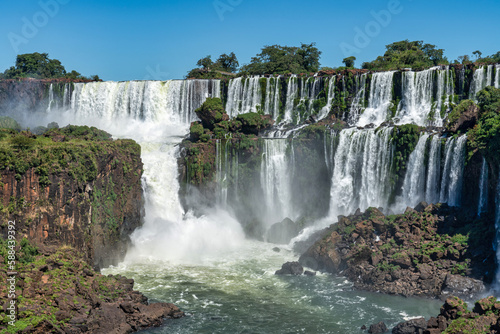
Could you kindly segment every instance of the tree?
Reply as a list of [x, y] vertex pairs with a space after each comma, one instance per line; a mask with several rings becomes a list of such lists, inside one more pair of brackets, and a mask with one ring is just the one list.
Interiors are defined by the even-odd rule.
[[474, 55], [476, 56], [476, 60], [479, 60], [477, 59], [481, 58], [482, 52], [481, 52], [478, 50], [477, 50], [473, 52], [473, 56]]
[[470, 59], [468, 55], [458, 56], [458, 61], [462, 64], [467, 64], [471, 63]]
[[208, 70], [212, 65], [213, 63], [210, 55], [207, 56], [198, 60], [197, 65], [198, 66]]
[[15, 78], [29, 77], [36, 78], [58, 78], [81, 79], [89, 80], [76, 71], [73, 71], [67, 73], [65, 68], [58, 59], [50, 59], [48, 54], [35, 52], [35, 53], [17, 55], [15, 65], [6, 70], [0, 78], [10, 79]]
[[344, 58], [342, 62], [346, 65], [344, 66], [350, 68], [353, 67], [354, 67], [354, 62], [355, 64], [356, 57], [352, 56], [346, 58]]
[[220, 55], [216, 62], [214, 64], [216, 68], [226, 72], [228, 72], [232, 73], [236, 72], [239, 66], [239, 63], [233, 51], [229, 55], [225, 54]]
[[435, 45], [429, 44], [423, 44], [423, 41], [416, 41], [402, 40], [404, 41], [395, 42], [386, 46], [386, 51], [383, 56], [380, 56], [372, 62], [365, 62], [361, 67], [372, 70], [390, 70], [404, 68], [422, 69], [440, 64], [448, 64], [447, 58], [443, 56], [444, 50], [442, 49], [437, 49]]
[[319, 68], [319, 60], [321, 53], [315, 46], [315, 43], [307, 44], [302, 43], [300, 48], [298, 47], [291, 47], [278, 45], [264, 46], [259, 54], [252, 58], [250, 63], [242, 67], [242, 72], [245, 72], [249, 74], [279, 74], [294, 73], [317, 72]]

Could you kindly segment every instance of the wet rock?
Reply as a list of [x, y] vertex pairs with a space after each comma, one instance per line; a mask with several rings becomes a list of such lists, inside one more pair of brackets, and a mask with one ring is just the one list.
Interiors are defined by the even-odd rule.
[[427, 327], [427, 321], [423, 318], [415, 318], [417, 319], [413, 319], [403, 322], [402, 322], [395, 326], [392, 331], [392, 334], [423, 334]]
[[486, 289], [482, 281], [468, 277], [457, 275], [448, 274], [445, 279], [444, 286], [442, 293], [442, 297], [451, 296], [449, 295], [457, 296], [461, 298], [468, 298], [477, 294]]
[[279, 244], [288, 244], [291, 240], [293, 238], [298, 235], [301, 229], [298, 225], [289, 218], [285, 218], [284, 220], [278, 223], [273, 224], [267, 232], [266, 236], [266, 240], [269, 242]]
[[368, 328], [368, 333], [373, 334], [377, 334], [386, 333], [388, 330], [384, 322], [378, 322], [380, 323], [370, 325], [369, 330]]
[[305, 271], [304, 270], [302, 266], [299, 262], [285, 262], [287, 263], [283, 264], [281, 269], [275, 272], [275, 275], [301, 275]]
[[314, 272], [306, 270], [305, 272], [304, 270], [304, 275], [309, 276], [316, 276], [316, 272]]

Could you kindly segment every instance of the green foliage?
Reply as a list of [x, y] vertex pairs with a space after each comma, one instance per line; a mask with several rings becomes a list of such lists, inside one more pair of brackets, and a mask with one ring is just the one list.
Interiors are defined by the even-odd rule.
[[479, 119], [475, 127], [468, 131], [468, 139], [469, 151], [473, 152], [477, 150], [489, 160], [500, 164], [500, 89], [489, 86], [478, 93], [477, 97], [479, 102], [480, 112]]
[[[48, 53], [42, 53], [34, 52], [36, 53], [22, 54], [17, 56], [15, 65], [6, 70], [3, 74], [2, 78], [7, 79], [22, 78], [27, 77], [44, 79], [45, 78], [59, 78], [78, 79], [91, 80], [88, 78], [84, 77], [79, 73], [74, 70], [68, 73], [67, 73], [65, 68], [58, 59], [51, 59], [48, 57]], [[97, 75], [92, 76], [92, 80], [99, 80], [99, 77]]]
[[419, 126], [411, 124], [406, 124], [401, 126], [395, 127], [391, 135], [392, 142], [395, 146], [394, 163], [394, 172], [399, 173], [406, 170], [406, 164], [409, 156], [414, 149], [418, 141], [420, 132], [421, 130]]
[[421, 69], [431, 67], [440, 64], [447, 64], [448, 60], [443, 56], [444, 50], [442, 49], [436, 49], [436, 45], [427, 44], [423, 44], [423, 41], [416, 41], [402, 40], [404, 41], [395, 42], [386, 46], [386, 51], [383, 56], [379, 56], [375, 61], [363, 63], [362, 68], [368, 69], [374, 71], [392, 70], [406, 68]]
[[250, 64], [246, 65], [242, 67], [242, 73], [247, 73], [252, 75], [263, 74], [279, 74], [316, 72], [319, 68], [319, 60], [321, 53], [315, 46], [315, 43], [305, 44], [302, 43], [300, 47], [293, 47], [277, 45], [268, 46], [264, 46], [259, 54], [252, 58]]
[[17, 121], [7, 116], [0, 116], [0, 128], [7, 129], [11, 129], [16, 131], [20, 131], [21, 129], [21, 128]]
[[236, 72], [239, 66], [239, 63], [235, 54], [232, 52], [229, 54], [221, 54], [217, 60], [213, 62], [210, 55], [207, 56], [198, 60], [197, 65], [199, 68], [192, 69], [186, 76], [188, 78], [197, 78], [201, 79], [218, 78], [222, 78], [226, 77], [232, 73]]
[[341, 61], [345, 64], [345, 67], [350, 68], [354, 67], [354, 63], [356, 59], [356, 57], [352, 56], [345, 58]]
[[200, 122], [193, 122], [190, 127], [190, 135], [192, 140], [196, 141], [200, 139], [204, 132], [204, 129]]
[[28, 149], [32, 147], [33, 147], [35, 141], [32, 139], [22, 134], [19, 134], [13, 137], [12, 136], [10, 141], [13, 147], [17, 149], [24, 150]]
[[471, 108], [472, 108], [477, 105], [471, 100], [462, 100], [459, 105], [455, 106], [448, 116], [448, 125], [451, 125], [455, 123], [459, 119], [462, 114]]

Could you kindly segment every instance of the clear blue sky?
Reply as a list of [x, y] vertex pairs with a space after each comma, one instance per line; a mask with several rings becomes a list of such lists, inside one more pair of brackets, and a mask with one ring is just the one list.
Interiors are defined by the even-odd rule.
[[[235, 52], [241, 65], [247, 63], [263, 46], [276, 44], [292, 46], [314, 42], [323, 53], [320, 61], [322, 66], [341, 66], [343, 58], [350, 55], [342, 51], [342, 47], [355, 47], [356, 65], [372, 60], [383, 53], [387, 44], [404, 39], [421, 40], [445, 49], [445, 55], [451, 60], [479, 49], [487, 56], [500, 50], [500, 0], [455, 1], [419, 0], [360, 0], [356, 1], [336, 0], [303, 1], [291, 0], [136, 0], [24, 0], [20, 1], [0, 0], [0, 72], [12, 66], [18, 53], [47, 52], [50, 58], [60, 59], [67, 70], [76, 70], [85, 75], [98, 74], [104, 80], [160, 79], [181, 79], [204, 55], [211, 55], [214, 60], [222, 53]], [[372, 13], [390, 13], [390, 17], [382, 15], [378, 23]], [[356, 31], [368, 32], [364, 39]]]

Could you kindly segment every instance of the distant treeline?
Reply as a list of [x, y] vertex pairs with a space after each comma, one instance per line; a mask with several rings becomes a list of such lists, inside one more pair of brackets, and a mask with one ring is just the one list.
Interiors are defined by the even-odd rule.
[[89, 77], [85, 77], [78, 72], [74, 70], [67, 72], [65, 68], [58, 59], [50, 59], [47, 53], [40, 53], [36, 52], [34, 53], [22, 54], [17, 56], [15, 65], [6, 70], [2, 73], [0, 73], [0, 79], [32, 78], [43, 79], [53, 79], [62, 78], [76, 80], [101, 81], [97, 74]]
[[[277, 45], [264, 46], [259, 54], [251, 58], [250, 63], [239, 67], [239, 63], [234, 53], [220, 55], [217, 60], [213, 62], [210, 55], [200, 59], [197, 63], [197, 67], [188, 72], [186, 78], [220, 78], [244, 75], [282, 74], [294, 74], [354, 68], [356, 57], [352, 56], [343, 59], [344, 66], [336, 68], [332, 67], [320, 66], [320, 57], [322, 52], [317, 48], [315, 43], [303, 44], [299, 47], [293, 47]], [[426, 44], [422, 41], [414, 41], [404, 40], [386, 45], [386, 52], [372, 61], [362, 63], [361, 68], [373, 71], [383, 71], [410, 68], [417, 70], [423, 69], [438, 65], [478, 63], [488, 64], [500, 63], [500, 51], [490, 56], [483, 57], [479, 50], [473, 51], [472, 56], [464, 55], [451, 62], [444, 55], [444, 49], [440, 49], [431, 44]]]

